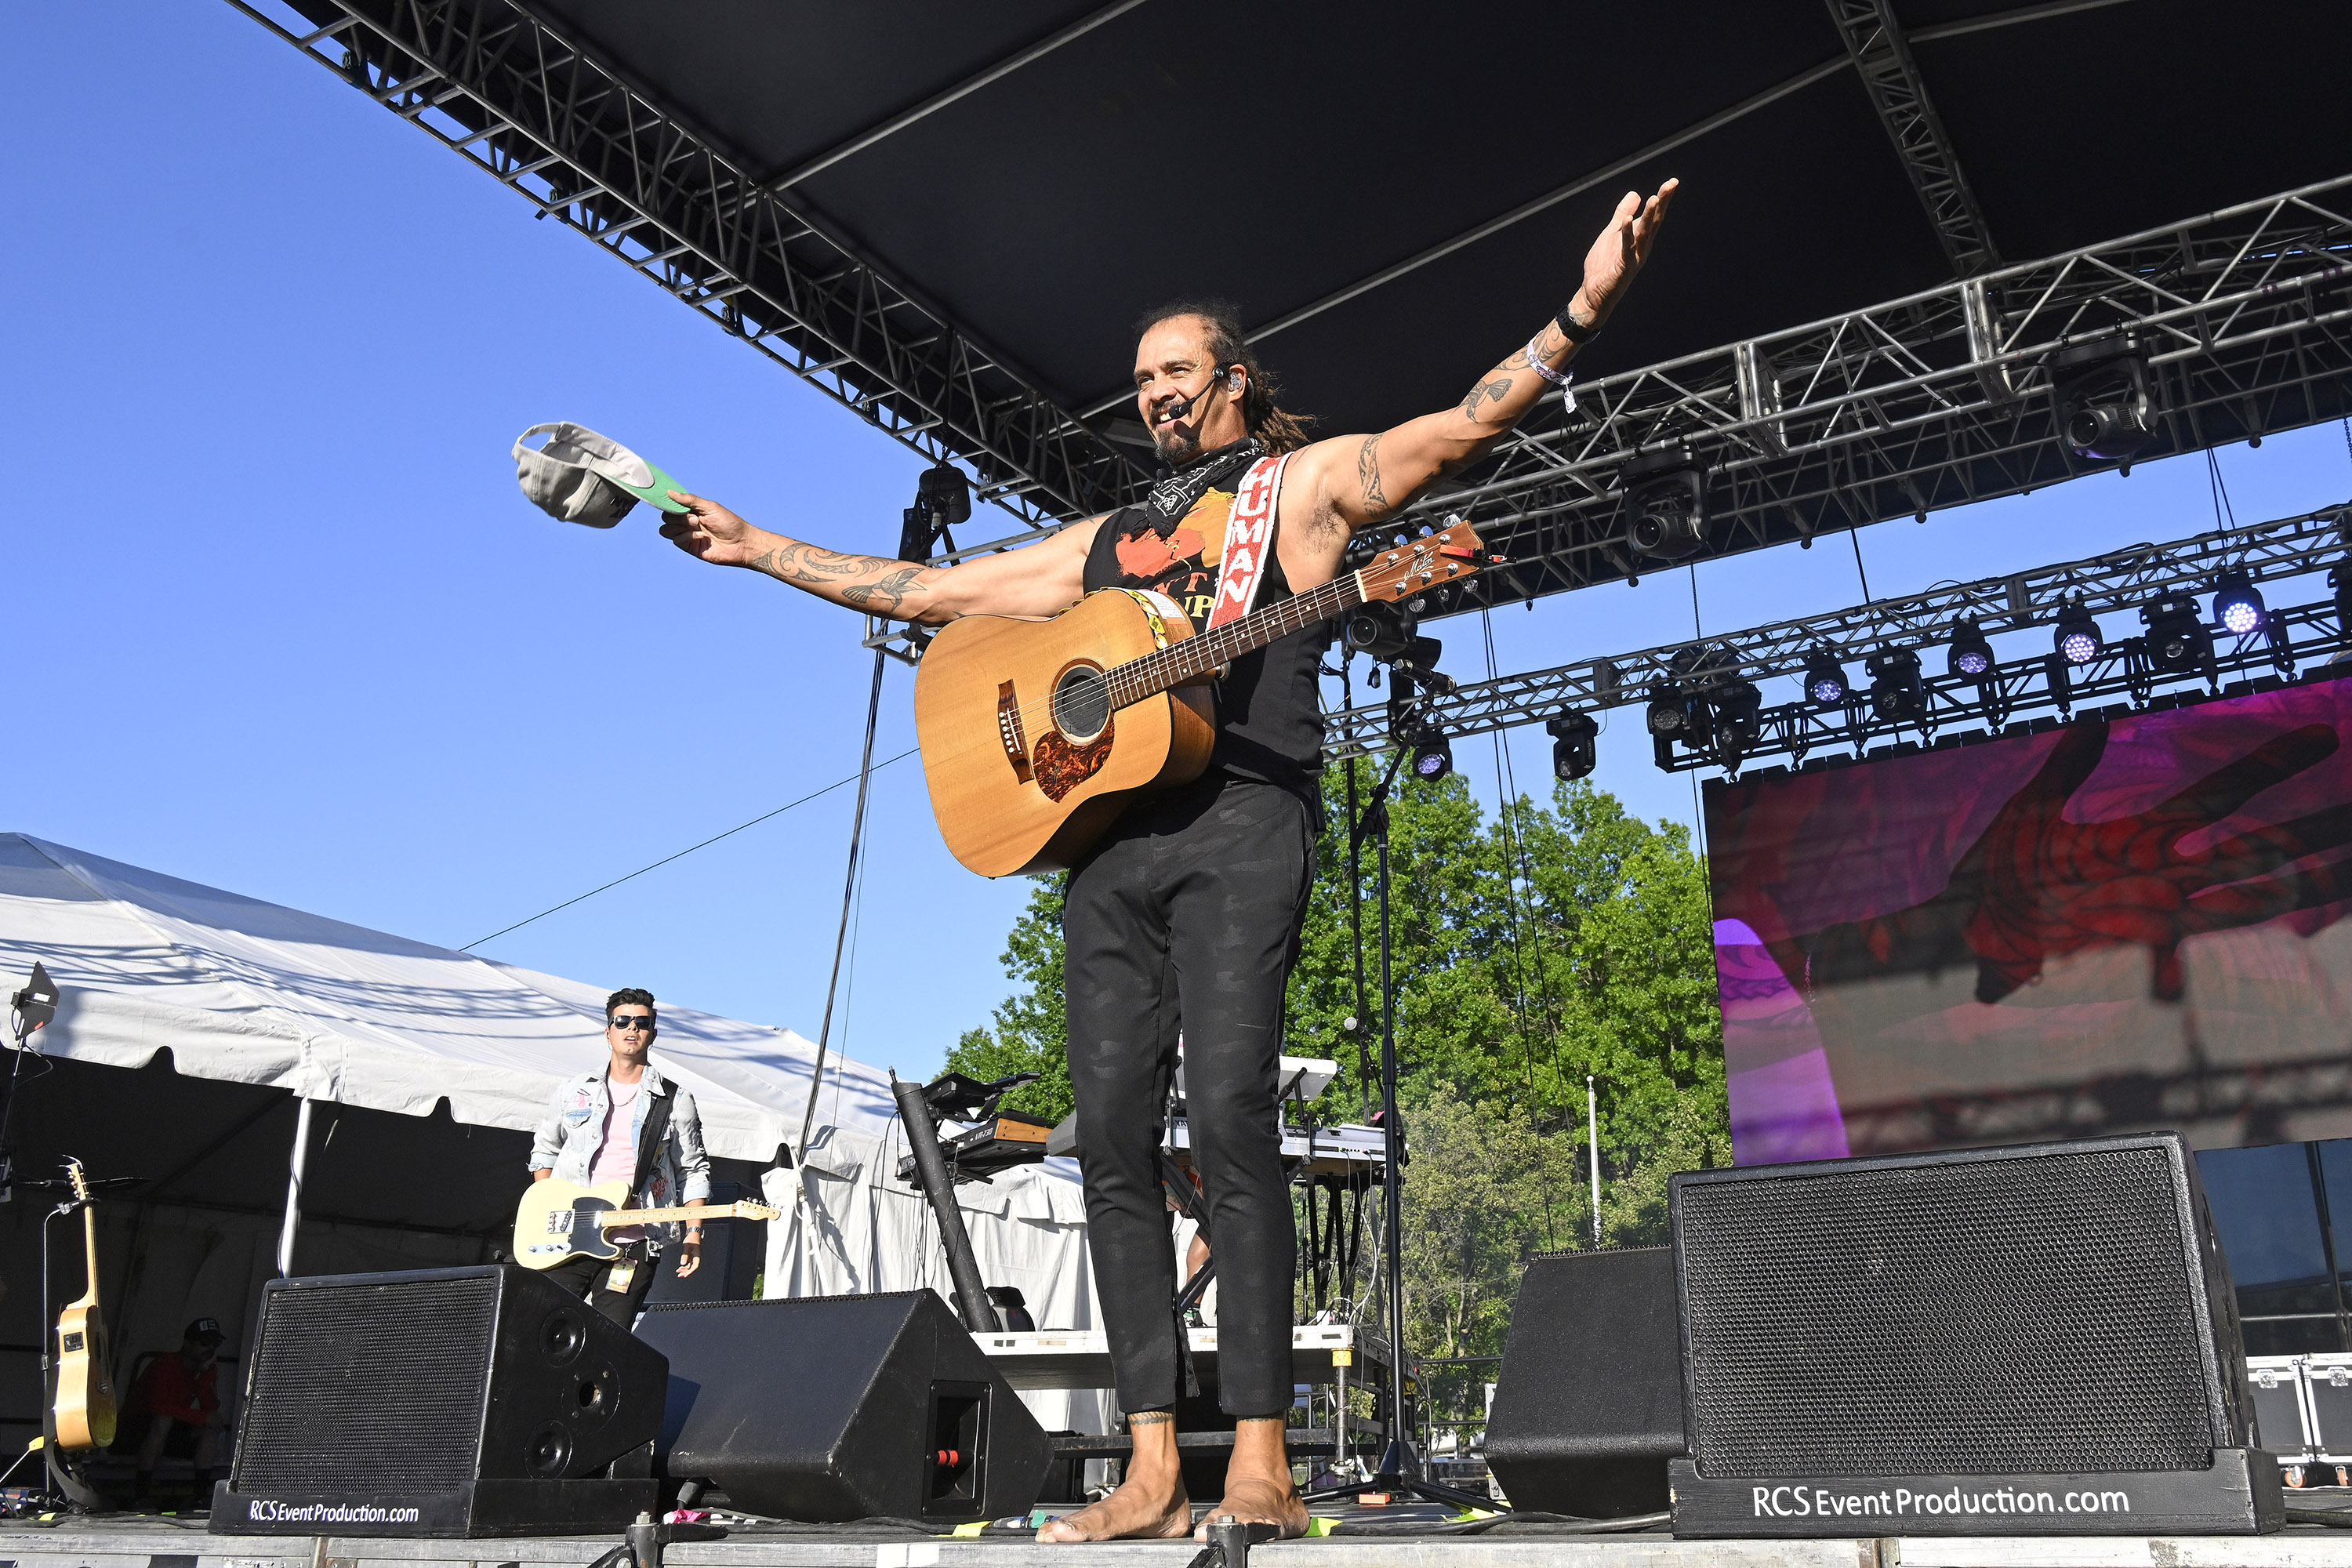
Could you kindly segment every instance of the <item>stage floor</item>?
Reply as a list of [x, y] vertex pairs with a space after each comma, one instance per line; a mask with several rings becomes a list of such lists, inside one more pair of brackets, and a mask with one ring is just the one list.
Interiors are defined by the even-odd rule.
[[[2352, 1568], [2352, 1530], [2298, 1524], [2264, 1537], [1848, 1538], [1804, 1542], [1677, 1542], [1661, 1533], [1606, 1537], [1543, 1535], [1537, 1525], [1471, 1537], [1380, 1538], [1342, 1535], [1256, 1547], [1251, 1556], [1265, 1568]], [[103, 1519], [42, 1524], [0, 1521], [0, 1568], [528, 1568], [531, 1565], [585, 1565], [617, 1543], [616, 1536], [450, 1541], [212, 1535], [197, 1522]], [[725, 1541], [671, 1546], [665, 1552], [666, 1568], [1035, 1568], [1046, 1555], [1108, 1568], [1187, 1568], [1197, 1550], [1191, 1542], [1045, 1548], [1020, 1540], [953, 1540], [884, 1531], [794, 1527], [789, 1534], [744, 1530]]]

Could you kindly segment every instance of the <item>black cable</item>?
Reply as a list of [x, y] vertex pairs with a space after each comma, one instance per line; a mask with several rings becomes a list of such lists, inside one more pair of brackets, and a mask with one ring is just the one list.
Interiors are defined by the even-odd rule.
[[877, 647], [860, 771], [856, 776], [859, 784], [848, 851], [842, 914], [826, 997], [811, 1086], [795, 1154], [795, 1163], [804, 1162], [824, 1068], [835, 997], [848, 931], [854, 896], [857, 890], [864, 825], [873, 764], [872, 760], [887, 656], [882, 648]]
[[861, 772], [847, 776], [800, 798], [575, 897], [455, 950], [466, 952], [644, 874], [845, 786], [913, 754], [920, 748], [912, 747]]

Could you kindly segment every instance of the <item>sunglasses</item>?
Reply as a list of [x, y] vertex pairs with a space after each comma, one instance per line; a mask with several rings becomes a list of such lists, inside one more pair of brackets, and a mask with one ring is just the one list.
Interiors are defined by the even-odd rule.
[[617, 1031], [625, 1032], [639, 1030], [653, 1031], [656, 1027], [656, 1018], [650, 1015], [639, 1015], [623, 1016], [616, 1015], [610, 1019], [608, 1026]]

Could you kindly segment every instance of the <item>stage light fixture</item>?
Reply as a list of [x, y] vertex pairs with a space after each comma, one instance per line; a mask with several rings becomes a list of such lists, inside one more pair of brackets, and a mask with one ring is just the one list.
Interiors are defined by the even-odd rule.
[[2060, 613], [2053, 633], [2053, 647], [2068, 663], [2078, 666], [2088, 663], [2101, 655], [2105, 647], [2103, 634], [2097, 623], [2077, 598], [2069, 600]]
[[1689, 695], [1677, 687], [1665, 685], [1654, 689], [1646, 710], [1646, 726], [1653, 735], [1671, 738], [1685, 734], [1689, 731], [1691, 711]]
[[2079, 458], [2118, 461], [2127, 475], [2131, 460], [2155, 439], [2148, 368], [2138, 340], [2125, 332], [2107, 332], [2057, 351], [2049, 361], [2053, 407], [2060, 437]]
[[1823, 649], [1808, 658], [1804, 668], [1803, 679], [1805, 698], [1816, 708], [1830, 709], [1841, 706], [1845, 702], [1849, 689], [1842, 665], [1829, 650]]
[[1452, 773], [1454, 764], [1449, 743], [1443, 736], [1434, 736], [1415, 745], [1411, 764], [1414, 776], [1427, 782], [1435, 782], [1444, 779]]
[[1994, 662], [1990, 643], [1972, 618], [1964, 616], [1957, 619], [1951, 635], [1948, 659], [1948, 672], [1955, 677], [1979, 680], [1991, 669]]
[[1554, 737], [1553, 763], [1556, 777], [1562, 781], [1571, 781], [1589, 776], [1597, 765], [1596, 738], [1599, 725], [1588, 712], [1569, 711], [1546, 722], [1546, 730]]
[[2231, 635], [2244, 637], [2260, 628], [2264, 621], [2264, 600], [2244, 570], [2223, 572], [2216, 580], [2213, 610], [2214, 619]]
[[2210, 660], [2212, 649], [2211, 636], [2200, 616], [2195, 597], [2185, 594], [2163, 595], [2140, 611], [2143, 621], [2148, 627], [2145, 641], [2150, 663], [2161, 672], [2180, 673], [2200, 668]]
[[1761, 694], [1753, 683], [1744, 679], [1733, 679], [1712, 687], [1705, 695], [1711, 710], [1718, 757], [1727, 768], [1736, 768], [1739, 760], [1759, 742], [1761, 731], [1759, 718]]
[[1389, 660], [1406, 653], [1417, 631], [1413, 616], [1391, 602], [1378, 601], [1359, 605], [1348, 613], [1342, 623], [1341, 638], [1349, 653], [1363, 653], [1375, 660]]
[[1865, 669], [1871, 679], [1870, 694], [1874, 715], [1883, 721], [1897, 723], [1912, 722], [1923, 716], [1927, 707], [1917, 653], [1906, 648], [1889, 648], [1865, 659]]
[[1657, 559], [1680, 560], [1700, 550], [1706, 536], [1706, 473], [1695, 462], [1688, 448], [1678, 445], [1639, 453], [1626, 463], [1622, 471], [1627, 541], [1637, 552]]

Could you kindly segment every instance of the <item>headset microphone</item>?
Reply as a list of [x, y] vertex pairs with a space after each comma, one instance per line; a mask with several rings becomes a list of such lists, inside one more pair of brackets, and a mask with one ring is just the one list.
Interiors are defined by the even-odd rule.
[[1208, 396], [1212, 390], [1228, 384], [1231, 375], [1231, 366], [1214, 371], [1200, 393], [1186, 398], [1180, 398], [1168, 408], [1167, 416], [1172, 419], [1181, 419], [1188, 416], [1198, 404]]

